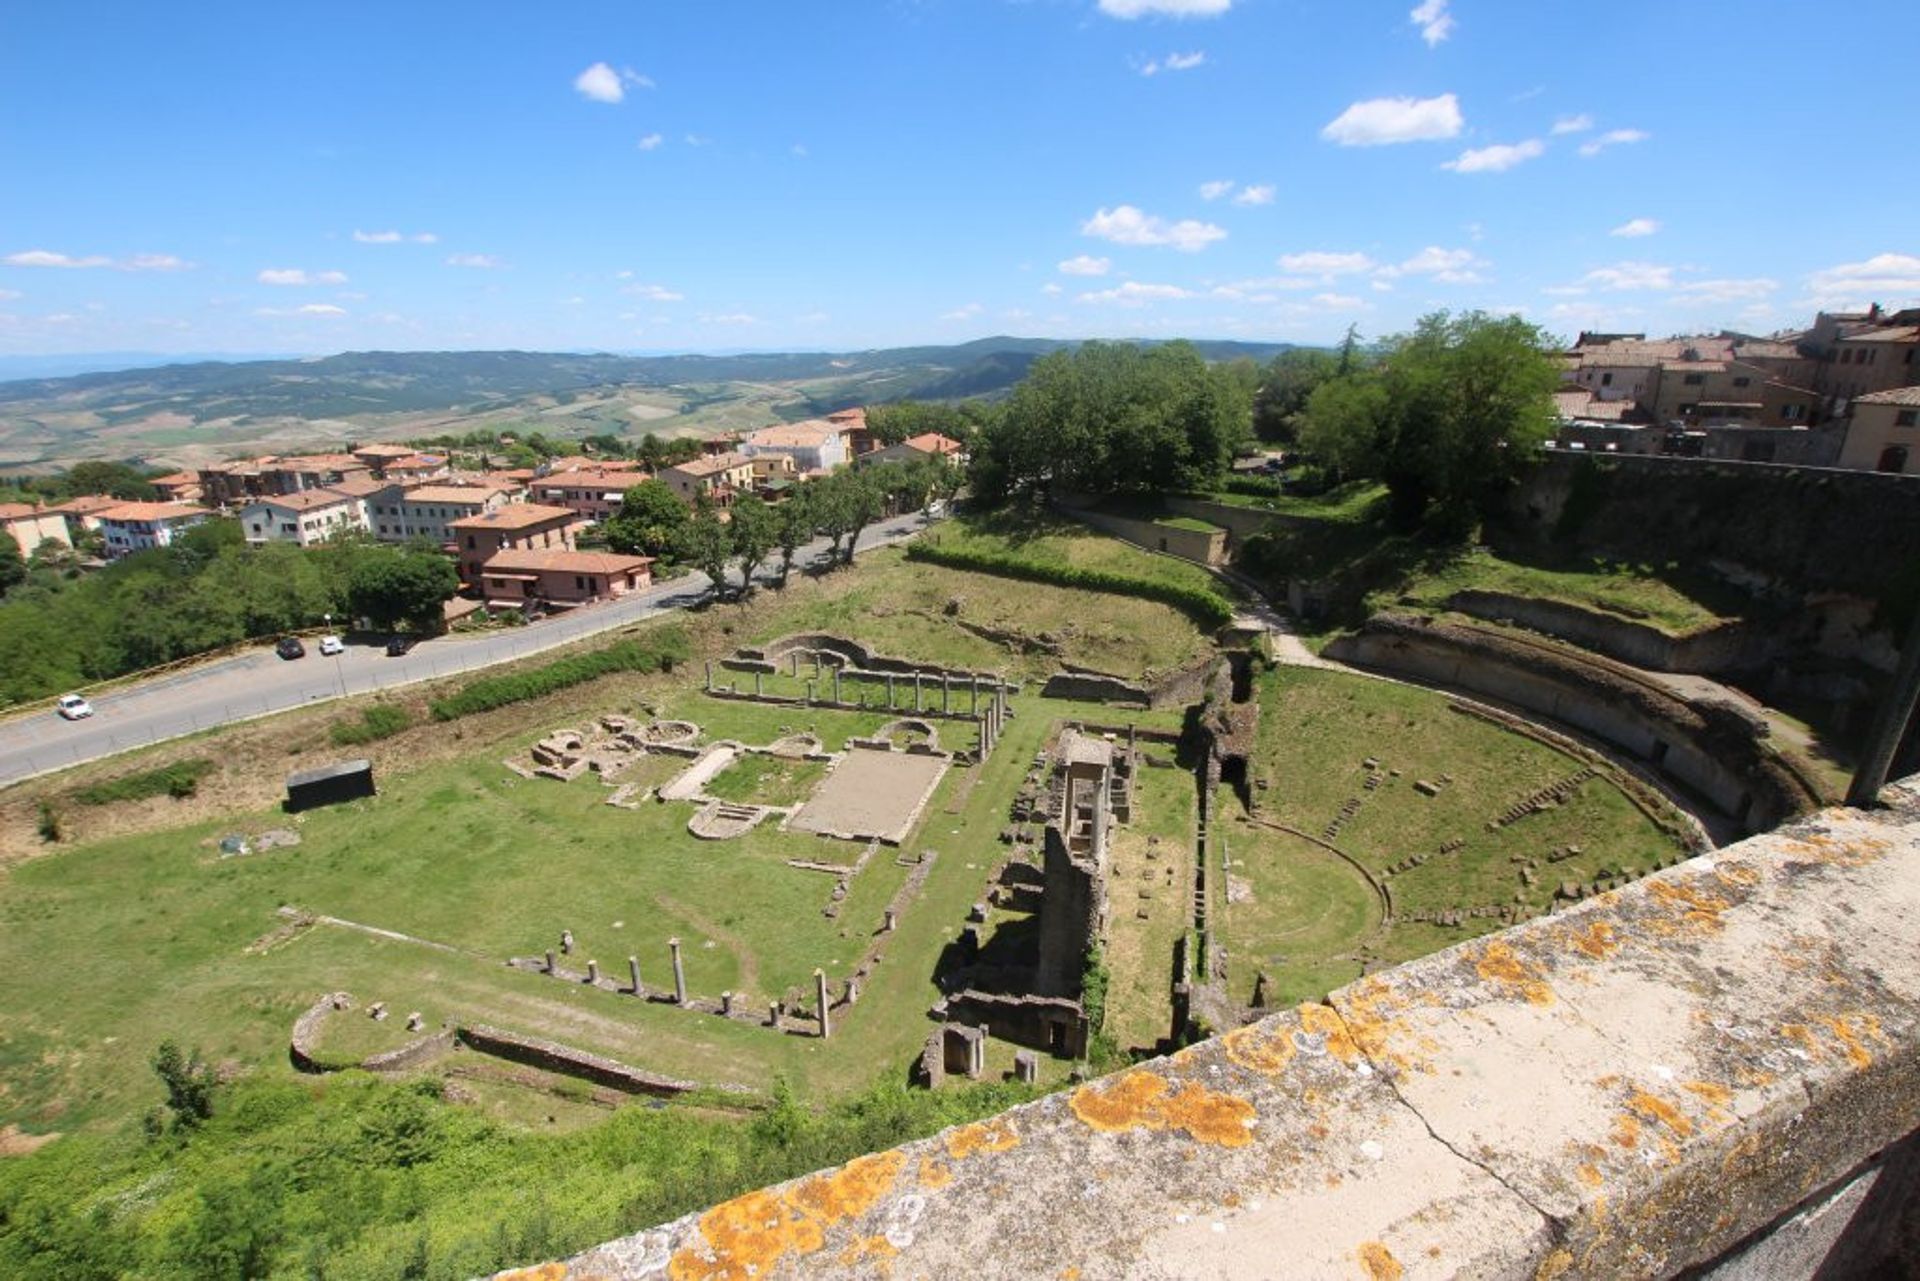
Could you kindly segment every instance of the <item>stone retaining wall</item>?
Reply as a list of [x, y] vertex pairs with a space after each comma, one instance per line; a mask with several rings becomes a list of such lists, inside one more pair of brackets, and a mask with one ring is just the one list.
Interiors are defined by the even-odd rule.
[[476, 1050], [540, 1069], [576, 1077], [629, 1093], [670, 1096], [699, 1088], [698, 1083], [653, 1074], [609, 1058], [548, 1041], [512, 1033], [481, 1024], [463, 1025], [456, 1031], [459, 1042]]
[[1192, 1048], [973, 1123], [639, 1232], [540, 1271], [550, 1281], [632, 1281], [669, 1275], [785, 1277], [1167, 1277], [1544, 1278], [1575, 1281], [1684, 1274], [1731, 1277], [1912, 1275], [1916, 1220], [1911, 1142], [1920, 1108], [1920, 793], [1909, 780], [1878, 813], [1836, 810], [1663, 871], [1569, 909], [1375, 975]]
[[1709, 802], [1749, 832], [1764, 830], [1818, 805], [1818, 793], [1760, 741], [1766, 726], [1753, 713], [1728, 703], [1686, 700], [1607, 660], [1491, 630], [1411, 616], [1377, 614], [1356, 634], [1340, 638], [1327, 648], [1328, 656], [1444, 688], [1469, 692], [1579, 730], [1625, 752]]

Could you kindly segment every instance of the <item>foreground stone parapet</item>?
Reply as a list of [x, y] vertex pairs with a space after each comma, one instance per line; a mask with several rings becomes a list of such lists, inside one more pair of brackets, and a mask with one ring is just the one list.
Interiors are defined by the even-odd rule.
[[1600, 1278], [1664, 1276], [1713, 1260], [1844, 1181], [1920, 1123], [1920, 792], [1890, 788], [1891, 810], [1826, 810], [1796, 825], [1690, 861], [1575, 907], [1371, 977], [1312, 1004], [994, 1118], [733, 1201], [519, 1276], [579, 1279], [820, 1277], [1402, 1277]]

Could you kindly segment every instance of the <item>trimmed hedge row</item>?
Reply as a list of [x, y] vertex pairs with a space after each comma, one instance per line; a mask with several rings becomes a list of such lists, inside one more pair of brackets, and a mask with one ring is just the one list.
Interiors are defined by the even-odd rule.
[[961, 570], [990, 574], [1060, 587], [1136, 597], [1171, 605], [1205, 626], [1216, 628], [1226, 625], [1233, 617], [1233, 607], [1222, 596], [1204, 589], [1111, 572], [1036, 561], [1000, 553], [950, 548], [923, 539], [907, 544], [907, 558]]
[[691, 655], [691, 646], [683, 629], [669, 628], [642, 640], [623, 640], [604, 649], [576, 655], [521, 672], [476, 680], [448, 697], [431, 701], [429, 708], [435, 721], [447, 721], [538, 697], [612, 673], [668, 671]]
[[82, 805], [97, 806], [164, 795], [179, 799], [194, 795], [199, 780], [215, 769], [215, 762], [205, 758], [190, 758], [158, 769], [120, 777], [80, 789], [73, 796]]
[[412, 724], [412, 717], [404, 707], [393, 704], [378, 704], [363, 709], [360, 720], [337, 723], [329, 730], [332, 743], [342, 746], [359, 745], [387, 738], [406, 730]]

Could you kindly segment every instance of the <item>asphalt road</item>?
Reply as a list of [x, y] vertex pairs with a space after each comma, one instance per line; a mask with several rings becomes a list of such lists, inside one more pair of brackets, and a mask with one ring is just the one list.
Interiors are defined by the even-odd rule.
[[[269, 647], [120, 687], [92, 698], [94, 717], [70, 723], [49, 710], [0, 723], [0, 788], [47, 772], [206, 729], [348, 695], [357, 695], [475, 670], [537, 653], [701, 601], [710, 589], [710, 579], [697, 572], [615, 600], [553, 615], [527, 627], [424, 641], [403, 657], [386, 657], [383, 642], [348, 643], [342, 656], [325, 657], [310, 643], [307, 658], [281, 661]], [[859, 539], [860, 550], [900, 541], [924, 529], [929, 520], [915, 513], [870, 526]], [[795, 573], [824, 559], [828, 544], [822, 538], [796, 556]], [[759, 578], [770, 582], [778, 562], [776, 556]]]

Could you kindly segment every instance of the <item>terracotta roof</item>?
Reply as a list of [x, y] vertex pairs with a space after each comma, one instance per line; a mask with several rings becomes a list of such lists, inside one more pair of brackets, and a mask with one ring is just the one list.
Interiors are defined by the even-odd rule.
[[939, 433], [929, 432], [907, 439], [902, 443], [923, 453], [938, 454], [956, 454], [962, 451], [962, 444]]
[[355, 474], [346, 476], [326, 487], [336, 492], [358, 498], [364, 498], [395, 487], [393, 483], [376, 479], [369, 475]]
[[728, 453], [707, 457], [699, 458], [667, 468], [668, 471], [675, 471], [694, 476], [709, 476], [735, 468], [751, 466], [751, 461], [736, 453]]
[[272, 462], [270, 470], [294, 472], [365, 470], [368, 464], [350, 454], [324, 454], [318, 455], [289, 457]]
[[1729, 372], [1729, 362], [1721, 360], [1663, 360], [1659, 365], [1663, 372], [1701, 373], [1714, 372]]
[[652, 557], [605, 552], [547, 550], [503, 550], [488, 558], [482, 565], [482, 574], [509, 573], [566, 572], [584, 574], [619, 574], [642, 569], [654, 562]]
[[1907, 386], [1862, 395], [1854, 399], [1854, 404], [1887, 404], [1901, 406], [1920, 406], [1920, 386]]
[[495, 510], [461, 518], [449, 523], [452, 528], [497, 529], [519, 529], [559, 521], [571, 523], [579, 519], [578, 514], [568, 509], [530, 503], [508, 504]]
[[97, 517], [104, 521], [128, 522], [133, 521], [169, 521], [194, 516], [206, 516], [211, 514], [207, 509], [190, 504], [174, 503], [125, 502], [96, 512]]
[[62, 514], [53, 509], [39, 508], [29, 504], [0, 503], [0, 521], [11, 521], [35, 517], [58, 516]]
[[440, 484], [421, 486], [405, 491], [401, 501], [412, 503], [436, 503], [454, 505], [483, 506], [491, 495], [507, 492], [503, 487], [481, 485], [465, 486]]
[[352, 452], [358, 455], [369, 455], [381, 458], [393, 458], [410, 456], [417, 451], [406, 445], [378, 442], [373, 442], [356, 448]]
[[264, 497], [248, 503], [247, 507], [268, 506], [301, 512], [336, 506], [355, 501], [358, 496], [350, 495], [328, 487], [320, 487], [293, 494]]
[[155, 485], [179, 485], [198, 482], [198, 472], [180, 471], [155, 478], [149, 482]]
[[755, 447], [776, 448], [815, 448], [841, 434], [841, 427], [819, 420], [809, 420], [791, 424], [776, 425], [756, 430], [746, 437], [744, 443]]
[[636, 461], [619, 459], [601, 459], [582, 456], [567, 456], [550, 459], [545, 466], [549, 475], [587, 470], [608, 471], [631, 471], [639, 468], [643, 465]]
[[87, 516], [96, 515], [102, 511], [122, 505], [124, 501], [107, 495], [81, 495], [69, 499], [64, 502], [49, 509], [60, 513]]
[[600, 486], [623, 490], [646, 478], [631, 471], [610, 471], [599, 467], [552, 474], [532, 482], [534, 488], [540, 490]]

